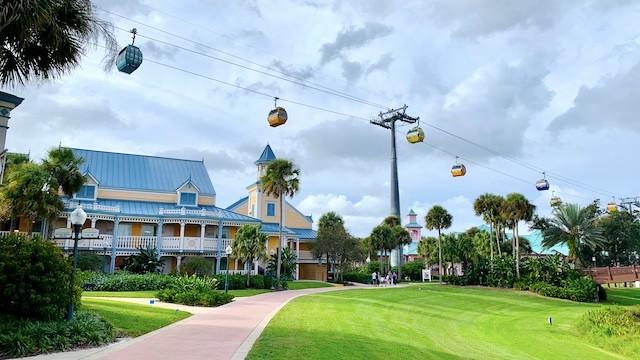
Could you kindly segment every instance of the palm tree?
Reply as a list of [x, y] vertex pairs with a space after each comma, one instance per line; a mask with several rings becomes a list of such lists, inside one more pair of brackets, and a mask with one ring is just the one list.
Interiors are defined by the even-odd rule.
[[110, 66], [117, 51], [117, 45], [112, 33], [110, 24], [97, 18], [90, 0], [33, 0], [29, 1], [4, 1], [0, 7], [0, 85], [16, 84], [22, 85], [29, 80], [47, 80], [68, 72], [79, 64], [87, 46], [99, 38], [104, 39], [110, 59], [105, 66]]
[[[394, 215], [390, 215], [383, 220], [383, 224], [391, 226], [392, 232], [392, 237], [394, 245], [394, 248], [398, 248], [398, 250], [404, 245], [409, 245], [412, 241], [411, 237], [409, 233], [406, 229], [402, 227], [400, 218]], [[402, 263], [403, 259], [399, 257], [398, 266], [398, 278], [402, 280]], [[400, 255], [400, 252], [397, 253]]]
[[548, 226], [543, 231], [544, 238], [542, 242], [543, 247], [548, 248], [560, 244], [566, 245], [569, 249], [569, 258], [576, 263], [580, 262], [581, 247], [586, 246], [593, 249], [604, 244], [605, 240], [603, 233], [603, 229], [597, 226], [596, 222], [598, 218], [596, 214], [587, 207], [583, 208], [576, 204], [567, 203], [559, 206], [553, 212], [553, 218], [548, 222]]
[[277, 284], [279, 285], [281, 264], [282, 242], [283, 242], [282, 235], [283, 218], [284, 212], [283, 205], [285, 196], [293, 197], [299, 190], [299, 179], [300, 171], [295, 164], [288, 160], [280, 159], [276, 159], [269, 163], [264, 175], [260, 179], [264, 193], [268, 196], [271, 195], [279, 199], [280, 210], [279, 223], [279, 232], [278, 259], [276, 273]]
[[248, 264], [247, 279], [246, 281], [247, 287], [250, 287], [250, 273], [253, 261], [266, 259], [266, 243], [268, 240], [268, 236], [260, 231], [261, 229], [261, 224], [256, 225], [246, 224], [237, 229], [236, 236], [231, 244], [233, 255]]
[[78, 168], [84, 163], [84, 158], [77, 158], [71, 149], [64, 147], [60, 147], [49, 150], [47, 159], [44, 159], [42, 165], [44, 170], [48, 172], [52, 178], [56, 179], [64, 194], [70, 197], [79, 190], [81, 189], [85, 182], [85, 178]]
[[[501, 196], [485, 193], [476, 199], [473, 205], [476, 216], [482, 216], [484, 221], [488, 223], [490, 227], [490, 257], [493, 261], [494, 248], [493, 247], [493, 233], [494, 225], [498, 218], [502, 204], [504, 200]], [[498, 247], [499, 249], [499, 242]]]
[[509, 193], [507, 196], [502, 206], [502, 214], [505, 219], [512, 228], [513, 242], [513, 251], [516, 264], [516, 277], [519, 278], [520, 274], [519, 270], [520, 264], [519, 239], [518, 228], [519, 221], [531, 221], [535, 210], [535, 206], [529, 202], [527, 198], [523, 195], [518, 193]]
[[439, 270], [439, 281], [441, 285], [443, 283], [442, 278], [442, 264], [441, 233], [441, 229], [446, 229], [450, 227], [452, 223], [452, 215], [448, 213], [446, 209], [439, 205], [434, 205], [428, 212], [425, 216], [425, 227], [429, 230], [437, 229], [438, 233], [438, 248]]
[[[390, 251], [393, 247], [393, 232], [392, 227], [384, 223], [377, 226], [373, 229], [371, 234], [369, 238], [372, 248], [378, 252], [383, 252], [384, 255], [386, 255], [388, 250]], [[390, 261], [389, 257], [387, 263], [389, 268], [384, 270], [390, 270]]]
[[341, 245], [349, 236], [344, 226], [344, 221], [341, 216], [334, 212], [329, 212], [322, 215], [318, 222], [318, 228], [316, 240], [312, 247], [312, 253], [315, 257], [320, 258], [324, 255], [326, 255], [327, 263], [327, 280], [329, 275], [329, 265], [330, 263], [335, 265], [337, 260], [335, 254], [338, 252]]

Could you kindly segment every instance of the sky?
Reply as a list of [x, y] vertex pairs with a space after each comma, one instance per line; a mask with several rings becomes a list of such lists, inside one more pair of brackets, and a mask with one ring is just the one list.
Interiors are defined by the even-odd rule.
[[[390, 131], [368, 123], [387, 109], [408, 105], [407, 114], [419, 118], [426, 135], [424, 143], [409, 144], [404, 137], [410, 125], [399, 126], [396, 133], [401, 217], [413, 209], [422, 225], [427, 210], [439, 203], [453, 215], [452, 231], [462, 231], [483, 221], [473, 213], [472, 202], [483, 193], [522, 193], [535, 205], [537, 214], [550, 217], [551, 191], [538, 192], [534, 186], [544, 170], [553, 190], [563, 201], [586, 205], [598, 198], [603, 203], [639, 195], [637, 184], [640, 160], [636, 155], [640, 134], [640, 3], [636, 1], [521, 1], [495, 0], [401, 1], [386, 0], [334, 1], [186, 0], [179, 6], [168, 0], [96, 0], [97, 14], [114, 25], [114, 34], [122, 48], [132, 40], [128, 29], [138, 28], [135, 44], [143, 51], [145, 61], [132, 75], [103, 70], [105, 49], [89, 45], [80, 67], [54, 81], [0, 89], [26, 99], [12, 114], [6, 144], [10, 152], [29, 152], [36, 161], [59, 144], [70, 147], [199, 160], [203, 159], [217, 193], [217, 205], [224, 208], [246, 195], [246, 187], [257, 179], [254, 162], [268, 143], [277, 157], [292, 160], [301, 170], [299, 193], [288, 201], [316, 220], [330, 210], [342, 215], [352, 235], [364, 237], [390, 213]], [[279, 97], [278, 105], [286, 108], [289, 118], [284, 126], [269, 128], [266, 115], [274, 107], [274, 97]], [[449, 173], [456, 159], [467, 167], [467, 176], [454, 178]]]

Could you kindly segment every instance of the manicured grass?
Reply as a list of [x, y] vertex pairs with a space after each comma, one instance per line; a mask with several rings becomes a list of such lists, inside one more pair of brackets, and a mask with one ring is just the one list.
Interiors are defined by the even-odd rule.
[[622, 305], [640, 305], [640, 289], [634, 288], [621, 288], [615, 289], [607, 289], [607, 296], [608, 300], [611, 304]]
[[[418, 286], [401, 288], [359, 289], [322, 293], [295, 299], [283, 308], [269, 324], [250, 352], [249, 359], [377, 359], [600, 359], [621, 358], [600, 348], [579, 334], [575, 324], [585, 311], [608, 305], [579, 303], [542, 297], [530, 293], [510, 290], [444, 286]], [[553, 325], [547, 324], [550, 315], [553, 319]]]
[[298, 290], [302, 289], [315, 288], [332, 287], [335, 285], [329, 283], [313, 281], [291, 281], [287, 283], [288, 285], [288, 289], [291, 290]]
[[154, 295], [158, 292], [156, 291], [134, 291], [120, 292], [98, 291], [83, 291], [82, 296], [85, 297], [109, 297], [132, 298], [147, 298], [151, 299], [158, 298]]
[[192, 314], [184, 311], [177, 312], [174, 310], [166, 309], [143, 305], [131, 304], [117, 301], [98, 299], [82, 298], [82, 309], [92, 311], [97, 313], [106, 320], [113, 324], [115, 328], [128, 336], [139, 336], [188, 317]]

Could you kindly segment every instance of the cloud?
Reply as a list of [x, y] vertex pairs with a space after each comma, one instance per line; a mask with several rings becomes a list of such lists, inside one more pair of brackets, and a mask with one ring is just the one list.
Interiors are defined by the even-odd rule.
[[627, 72], [601, 80], [599, 84], [590, 88], [583, 85], [575, 98], [573, 106], [567, 111], [554, 119], [548, 127], [549, 131], [556, 133], [578, 127], [584, 127], [590, 129], [606, 128], [614, 126], [640, 133], [640, 123], [637, 118], [640, 111], [640, 103], [635, 89], [640, 88], [640, 63], [638, 63]]
[[489, 35], [499, 32], [504, 32], [517, 27], [527, 28], [532, 27], [542, 30], [552, 27], [568, 3], [551, 0], [529, 1], [513, 1], [505, 0], [501, 1], [487, 0], [450, 0], [433, 2], [433, 13], [444, 22], [454, 23], [455, 29], [451, 35], [455, 37], [471, 39]]
[[343, 171], [363, 171], [388, 159], [388, 145], [389, 131], [378, 127], [361, 120], [344, 119], [335, 121], [326, 121], [300, 131], [294, 137], [298, 143], [296, 151], [304, 162], [305, 172], [313, 173], [328, 169]]
[[312, 66], [308, 66], [298, 69], [293, 66], [285, 63], [279, 60], [275, 60], [270, 63], [269, 67], [275, 68], [280, 71], [284, 73], [288, 74], [296, 78], [306, 80], [313, 77], [315, 70]]
[[246, 156], [239, 155], [223, 150], [216, 151], [196, 149], [187, 147], [188, 148], [174, 149], [158, 152], [154, 155], [158, 156], [194, 160], [203, 160], [207, 168], [214, 173], [221, 171], [238, 171], [242, 172], [252, 168], [252, 161]]
[[146, 41], [140, 46], [144, 51], [144, 56], [151, 54], [154, 60], [160, 60], [164, 59], [175, 60], [175, 54], [180, 50], [172, 46], [164, 45], [158, 45], [152, 41]]
[[386, 36], [393, 32], [393, 28], [379, 23], [370, 22], [359, 28], [352, 26], [347, 29], [343, 29], [336, 37], [335, 41], [332, 43], [326, 43], [322, 45], [321, 50], [322, 55], [320, 63], [323, 65], [335, 59], [340, 57], [342, 52], [349, 49], [355, 49], [363, 46], [378, 38]]
[[[442, 123], [438, 126], [450, 129], [454, 127], [445, 124], [450, 122], [455, 128], [453, 132], [474, 142], [487, 146], [496, 151], [509, 155], [519, 154], [523, 145], [524, 134], [535, 114], [545, 109], [555, 94], [546, 86], [544, 81], [549, 71], [544, 63], [533, 56], [531, 60], [512, 65], [501, 62], [480, 67], [449, 92], [444, 99], [440, 112], [435, 121], [427, 117], [422, 119], [430, 123]], [[445, 136], [440, 132], [435, 132], [436, 140], [447, 149], [455, 151], [458, 156], [489, 157], [493, 155], [449, 136]]]

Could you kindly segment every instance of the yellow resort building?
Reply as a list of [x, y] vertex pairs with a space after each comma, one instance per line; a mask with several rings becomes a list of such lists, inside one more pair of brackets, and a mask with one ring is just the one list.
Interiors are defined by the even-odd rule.
[[[83, 237], [78, 244], [79, 251], [89, 251], [105, 257], [105, 271], [112, 272], [122, 267], [126, 258], [139, 252], [140, 248], [155, 247], [165, 265], [164, 272], [179, 271], [182, 262], [193, 256], [202, 256], [211, 261], [213, 272], [260, 273], [267, 267], [265, 262], [256, 263], [252, 270], [232, 256], [228, 262], [225, 248], [232, 242], [239, 227], [246, 224], [262, 224], [262, 231], [268, 235], [267, 252], [272, 255], [277, 249], [280, 212], [278, 199], [263, 194], [259, 181], [247, 187], [248, 195], [226, 208], [216, 207], [216, 193], [203, 161], [198, 161], [80, 149], [71, 149], [76, 156], [85, 159], [81, 168], [87, 182], [72, 198], [63, 197], [65, 207], [60, 217], [51, 227], [56, 230], [49, 236], [68, 256], [74, 249], [69, 215], [79, 205], [88, 215], [82, 231]], [[317, 236], [312, 227], [312, 218], [301, 213], [285, 200], [283, 219], [283, 247], [291, 249], [297, 256], [296, 279], [311, 279], [326, 280], [326, 262], [311, 256], [310, 247]], [[258, 180], [275, 156], [268, 144], [256, 163]], [[19, 231], [26, 231], [30, 224], [20, 221]]]

